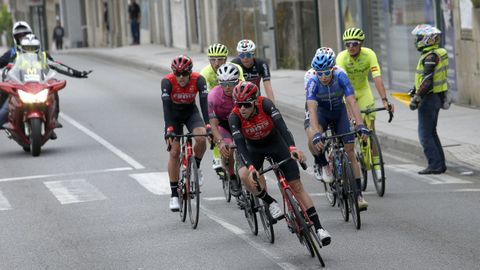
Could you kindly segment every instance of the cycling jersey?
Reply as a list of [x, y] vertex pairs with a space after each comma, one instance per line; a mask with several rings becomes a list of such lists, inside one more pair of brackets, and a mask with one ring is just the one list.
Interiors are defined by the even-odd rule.
[[228, 117], [233, 109], [235, 104], [232, 96], [225, 95], [223, 90], [221, 86], [216, 86], [208, 93], [208, 110], [210, 119], [215, 118], [219, 120], [219, 125], [229, 131], [230, 129], [228, 123]]
[[318, 105], [318, 110], [328, 112], [341, 110], [345, 106], [343, 101], [343, 97], [346, 96], [354, 95], [354, 91], [349, 81], [347, 76], [344, 71], [336, 67], [334, 69], [333, 76], [331, 82], [327, 85], [323, 85], [317, 76], [308, 75], [310, 76], [306, 84], [306, 100], [313, 100], [317, 101]]
[[339, 53], [336, 59], [336, 65], [345, 70], [355, 91], [358, 104], [361, 110], [365, 109], [375, 101], [368, 81], [368, 75], [371, 71], [373, 79], [381, 75], [381, 72], [375, 52], [368, 48], [362, 47], [357, 57], [354, 58], [350, 56], [347, 50], [345, 50]]
[[245, 80], [253, 83], [256, 84], [259, 89], [260, 89], [260, 82], [263, 78], [263, 81], [269, 81], [270, 79], [270, 72], [268, 64], [262, 59], [256, 58], [253, 59], [253, 66], [249, 68], [245, 67], [242, 63], [239, 57], [235, 58], [230, 62], [240, 65], [242, 67], [244, 74]]
[[[271, 100], [260, 96], [257, 99], [257, 103], [254, 114], [248, 119], [244, 119], [240, 114], [239, 108], [236, 105], [229, 117], [229, 123], [235, 143], [237, 146], [237, 161], [241, 164], [247, 166], [253, 165], [257, 170], [260, 169], [266, 156], [271, 156], [276, 163], [290, 156], [288, 146], [296, 146], [292, 135], [288, 129], [280, 113]], [[280, 167], [285, 174], [287, 181], [294, 180], [299, 178], [299, 173], [298, 166], [294, 160], [291, 160]]]
[[162, 97], [165, 125], [165, 129], [170, 126], [173, 126], [175, 134], [182, 134], [183, 132], [182, 126], [178, 124], [179, 120], [182, 124], [190, 121], [192, 125], [186, 125], [189, 129], [200, 126], [198, 119], [202, 122], [200, 117], [194, 116], [195, 121], [190, 119], [192, 115], [198, 114], [198, 110], [195, 104], [195, 98], [198, 91], [199, 95], [201, 109], [204, 121], [208, 123], [208, 106], [207, 99], [208, 93], [206, 87], [205, 79], [198, 72], [192, 72], [188, 83], [185, 87], [181, 87], [176, 80], [175, 76], [172, 73], [165, 76], [161, 83], [162, 91]]
[[[215, 86], [219, 85], [216, 72], [211, 65], [212, 64], [209, 64], [203, 68], [200, 72], [201, 75], [205, 78], [208, 91], [211, 91]], [[241, 81], [245, 81], [242, 68], [237, 64], [235, 64], [239, 70], [240, 72], [239, 80]]]

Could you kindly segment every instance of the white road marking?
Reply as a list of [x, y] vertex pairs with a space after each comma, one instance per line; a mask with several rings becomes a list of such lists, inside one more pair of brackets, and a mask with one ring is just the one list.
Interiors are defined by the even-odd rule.
[[7, 198], [5, 197], [4, 196], [1, 190], [0, 191], [0, 211], [7, 210], [11, 210], [12, 208]]
[[210, 201], [216, 201], [225, 200], [225, 197], [204, 197], [203, 200]]
[[84, 202], [101, 200], [105, 200], [106, 198], [97, 188], [89, 183], [84, 179], [73, 179], [75, 180], [56, 181], [52, 181], [44, 182], [45, 186], [48, 188], [61, 204], [67, 204]]
[[384, 166], [392, 170], [409, 176], [413, 179], [417, 179], [423, 182], [430, 184], [467, 184], [473, 182], [454, 177], [446, 174], [433, 175], [420, 175], [416, 173], [424, 168], [414, 164], [392, 164]]
[[169, 181], [168, 172], [155, 172], [151, 173], [133, 174], [128, 175], [133, 178], [140, 184], [153, 194], [160, 195], [170, 195], [171, 193], [170, 183]]
[[478, 189], [473, 188], [471, 189], [456, 189], [452, 191], [455, 192], [480, 192], [480, 189], [476, 188]]
[[240, 228], [228, 222], [221, 218], [216, 215], [211, 211], [202, 206], [201, 207], [202, 211], [211, 219], [219, 224], [239, 237], [243, 240], [248, 244], [258, 250], [273, 262], [285, 270], [294, 270], [298, 268], [288, 262], [280, 261], [284, 258], [267, 249], [267, 247], [254, 241]]
[[382, 155], [401, 162], [407, 163], [411, 163], [413, 161], [411, 160], [397, 156], [398, 155], [394, 155], [387, 152], [383, 152], [385, 153], [382, 153]]
[[60, 115], [62, 118], [80, 130], [95, 140], [113, 153], [136, 169], [144, 169], [145, 167], [141, 164], [128, 155], [117, 148], [101, 137], [95, 133], [79, 123], [67, 115], [62, 112]]
[[97, 170], [85, 171], [66, 173], [54, 174], [40, 175], [28, 176], [20, 177], [4, 178], [0, 179], [0, 182], [17, 181], [23, 180], [38, 179], [49, 178], [62, 177], [78, 175], [95, 174], [120, 171], [132, 170], [132, 168], [130, 167], [119, 167], [121, 168], [116, 168]]

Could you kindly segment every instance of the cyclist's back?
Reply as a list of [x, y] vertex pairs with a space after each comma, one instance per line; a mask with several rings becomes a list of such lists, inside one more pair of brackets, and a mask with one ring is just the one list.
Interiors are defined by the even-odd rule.
[[214, 117], [219, 120], [219, 125], [229, 131], [230, 129], [228, 123], [228, 117], [234, 107], [234, 101], [232, 96], [228, 96], [224, 94], [222, 87], [218, 85], [211, 90], [208, 95], [208, 104], [209, 114], [210, 118]]

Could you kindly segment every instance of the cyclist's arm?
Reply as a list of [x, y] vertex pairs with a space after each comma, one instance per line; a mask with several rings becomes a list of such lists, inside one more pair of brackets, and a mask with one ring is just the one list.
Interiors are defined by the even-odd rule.
[[277, 130], [281, 135], [289, 147], [290, 146], [295, 146], [295, 142], [293, 136], [286, 125], [284, 120], [281, 114], [277, 108], [275, 106], [272, 101], [267, 98], [263, 98], [263, 109], [265, 113], [271, 117]]
[[233, 113], [231, 113], [228, 120], [229, 124], [235, 144], [237, 147], [237, 152], [239, 156], [245, 165], [248, 167], [253, 164], [249, 157], [248, 149], [247, 148], [245, 139], [240, 129], [241, 127], [241, 121], [237, 115]]
[[3, 68], [8, 65], [9, 62], [10, 64], [11, 58], [11, 54], [12, 54], [11, 50], [13, 49], [10, 49], [4, 53], [0, 58], [0, 68]]
[[271, 83], [270, 76], [270, 72], [268, 64], [264, 61], [262, 60], [260, 64], [260, 75], [262, 78], [266, 96], [274, 103], [275, 103], [275, 99]]
[[164, 115], [165, 127], [173, 126], [172, 115], [171, 116], [172, 108], [172, 103], [171, 96], [172, 86], [169, 80], [164, 78], [161, 83], [162, 93], [162, 97], [163, 109]]
[[199, 76], [197, 81], [197, 85], [196, 85], [199, 95], [201, 109], [204, 121], [205, 124], [209, 122], [208, 103], [208, 92], [206, 82], [204, 77], [203, 76]]
[[318, 120], [317, 112], [318, 108], [318, 103], [316, 99], [317, 89], [317, 83], [316, 83], [314, 78], [312, 76], [307, 82], [305, 85], [306, 95], [306, 103], [310, 118], [310, 124], [313, 134], [320, 132], [320, 133], [323, 132], [322, 127], [320, 127]]
[[430, 55], [426, 56], [424, 60], [424, 64], [423, 79], [419, 87], [420, 88], [416, 90], [416, 94], [423, 98], [423, 97], [433, 89], [433, 82], [434, 70], [440, 59], [439, 58], [435, 53], [431, 53]]
[[215, 112], [216, 105], [215, 102], [216, 100], [214, 95], [214, 91], [213, 91], [209, 93], [208, 98], [208, 105], [209, 119], [209, 123], [210, 123], [214, 141], [215, 141], [218, 145], [222, 139], [223, 141], [223, 138], [220, 133], [218, 129], [219, 123], [220, 123], [218, 118]]

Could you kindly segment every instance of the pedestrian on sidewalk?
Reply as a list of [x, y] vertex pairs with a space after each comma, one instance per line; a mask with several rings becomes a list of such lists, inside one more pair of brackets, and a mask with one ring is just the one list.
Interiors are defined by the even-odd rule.
[[416, 26], [412, 33], [416, 38], [416, 45], [417, 49], [421, 54], [417, 65], [415, 79], [415, 86], [410, 92], [411, 97], [410, 109], [414, 110], [418, 109], [418, 136], [428, 163], [426, 168], [418, 172], [420, 174], [440, 174], [446, 171], [445, 155], [437, 132], [437, 124], [440, 110], [443, 106], [448, 88], [447, 78], [448, 66], [448, 56], [447, 51], [439, 46], [441, 31], [435, 27], [427, 24], [422, 24]]
[[60, 21], [57, 21], [57, 24], [53, 31], [53, 38], [55, 42], [57, 51], [58, 50], [62, 50], [63, 48], [64, 29], [61, 25]]
[[270, 78], [270, 72], [269, 67], [265, 60], [260, 58], [255, 57], [256, 44], [252, 40], [245, 39], [238, 41], [237, 47], [238, 57], [234, 58], [231, 62], [240, 65], [243, 70], [246, 81], [252, 82], [257, 85], [260, 92], [260, 81], [263, 80], [263, 84], [265, 89], [266, 96], [273, 102], [275, 102], [274, 94], [272, 88]]
[[131, 0], [131, 3], [128, 8], [129, 18], [131, 27], [132, 39], [132, 45], [136, 45], [140, 44], [140, 21], [141, 17], [140, 12], [141, 12], [140, 7], [136, 2], [136, 0]]

